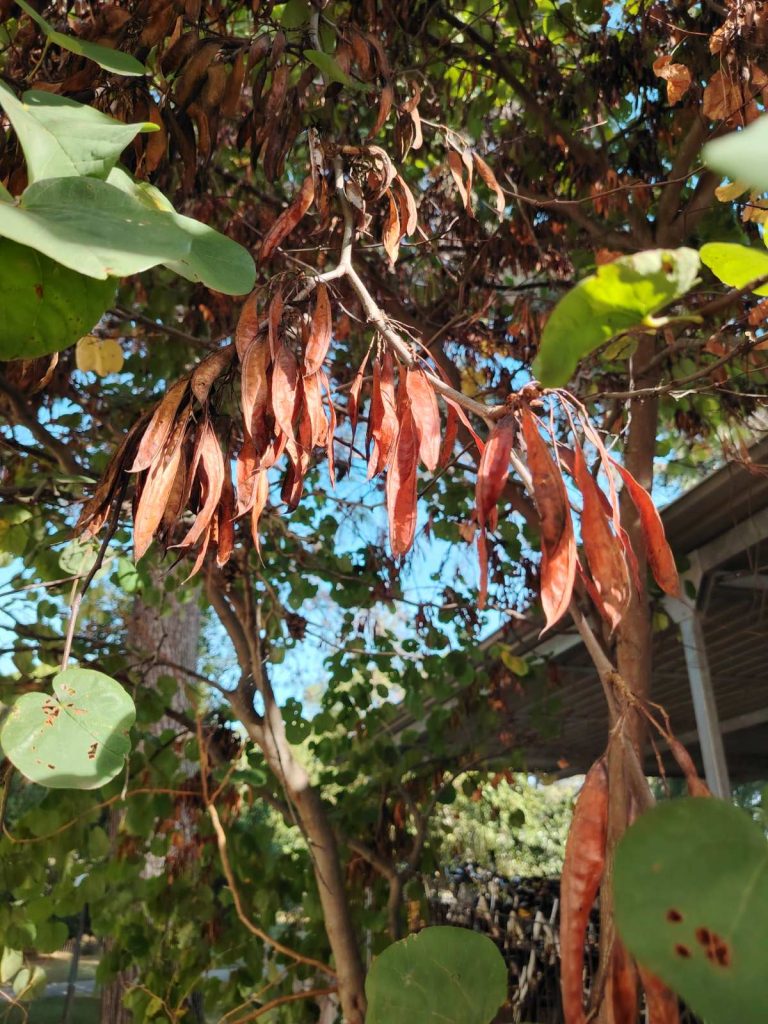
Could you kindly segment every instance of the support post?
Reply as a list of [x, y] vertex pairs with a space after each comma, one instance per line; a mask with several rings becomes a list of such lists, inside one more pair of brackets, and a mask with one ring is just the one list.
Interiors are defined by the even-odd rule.
[[[665, 606], [679, 628], [683, 645], [706, 782], [714, 795], [729, 801], [731, 797], [731, 788], [707, 653], [701, 615], [694, 598], [665, 598]], [[690, 575], [698, 584], [702, 575], [696, 565]]]

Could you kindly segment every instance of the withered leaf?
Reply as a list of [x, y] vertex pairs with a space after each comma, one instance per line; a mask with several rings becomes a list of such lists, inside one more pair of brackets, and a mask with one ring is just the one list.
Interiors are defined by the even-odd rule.
[[253, 504], [251, 510], [251, 529], [253, 541], [257, 551], [260, 551], [260, 539], [258, 529], [260, 519], [267, 502], [269, 494], [268, 477], [265, 469], [257, 472], [255, 480]]
[[693, 81], [691, 72], [687, 66], [679, 63], [672, 63], [671, 55], [662, 55], [653, 62], [653, 69], [655, 74], [667, 82], [667, 100], [670, 105], [675, 105], [688, 91]]
[[248, 435], [260, 437], [264, 423], [264, 417], [268, 408], [269, 392], [268, 369], [270, 362], [270, 350], [267, 338], [263, 337], [254, 339], [243, 358], [241, 378], [241, 399], [244, 427]]
[[327, 439], [328, 424], [324, 414], [321, 387], [321, 376], [317, 372], [303, 377], [303, 387], [304, 409], [310, 427], [307, 438], [308, 446], [310, 450], [316, 446], [324, 446]]
[[576, 445], [574, 452], [574, 477], [583, 499], [581, 522], [581, 537], [587, 561], [598, 598], [598, 609], [614, 630], [622, 619], [631, 597], [628, 568], [620, 541], [611, 529], [596, 481], [589, 471], [580, 446]]
[[394, 180], [392, 190], [398, 203], [401, 236], [406, 235], [412, 235], [416, 230], [418, 222], [417, 207], [411, 191], [402, 176], [398, 174]]
[[387, 470], [386, 491], [391, 551], [396, 558], [409, 552], [414, 540], [417, 520], [417, 469], [419, 446], [415, 425], [409, 403], [404, 402], [400, 411], [400, 422], [392, 458]]
[[232, 481], [229, 457], [224, 459], [224, 474], [220, 500], [216, 515], [216, 544], [217, 550], [216, 561], [218, 566], [222, 567], [227, 564], [233, 552], [235, 536], [234, 520], [235, 514], [235, 495]]
[[371, 139], [377, 135], [384, 125], [391, 111], [394, 100], [394, 89], [391, 83], [388, 82], [383, 85], [380, 96], [377, 114], [374, 124], [368, 134], [366, 139]]
[[316, 289], [316, 299], [312, 317], [310, 334], [307, 342], [304, 359], [304, 373], [308, 375], [314, 373], [321, 368], [327, 354], [331, 339], [332, 331], [332, 316], [328, 290], [324, 282], [319, 282]]
[[369, 459], [368, 474], [369, 479], [381, 472], [387, 465], [399, 430], [394, 385], [394, 362], [391, 352], [387, 349], [382, 357], [375, 360], [373, 370], [373, 382], [371, 408], [369, 415], [369, 438], [373, 443]]
[[391, 191], [387, 190], [388, 207], [385, 213], [382, 229], [382, 243], [390, 261], [390, 265], [394, 268], [399, 252], [399, 243], [402, 236], [397, 205]]
[[359, 407], [360, 395], [364, 379], [366, 367], [370, 356], [371, 348], [369, 347], [361, 364], [358, 369], [349, 392], [347, 410], [351, 426], [352, 433], [351, 440], [351, 448], [354, 448], [354, 442], [359, 413]]
[[242, 307], [235, 332], [235, 345], [238, 356], [241, 362], [243, 361], [246, 351], [257, 336], [259, 328], [259, 319], [258, 300], [260, 296], [259, 290], [257, 289], [249, 294]]
[[472, 210], [470, 190], [470, 186], [465, 183], [463, 174], [465, 166], [463, 158], [455, 150], [449, 150], [447, 158], [449, 169], [466, 212], [471, 216], [473, 215]]
[[226, 370], [231, 364], [235, 354], [235, 349], [233, 345], [229, 344], [206, 357], [193, 372], [190, 383], [192, 392], [201, 405], [206, 402], [213, 384]]
[[487, 187], [495, 193], [496, 207], [496, 211], [500, 220], [503, 219], [505, 208], [505, 196], [494, 173], [486, 161], [475, 152], [473, 152], [472, 156], [475, 167], [481, 179]]
[[310, 173], [304, 180], [296, 197], [289, 207], [283, 211], [269, 230], [262, 243], [260, 251], [260, 259], [263, 261], [269, 258], [274, 250], [298, 224], [313, 204], [314, 190], [312, 175]]
[[202, 505], [191, 528], [177, 547], [187, 549], [194, 547], [201, 538], [208, 530], [221, 497], [225, 473], [224, 461], [220, 444], [209, 420], [206, 420], [201, 428], [199, 452], [199, 463], [197, 467], [197, 474], [200, 485]]
[[421, 459], [428, 470], [434, 471], [438, 464], [440, 453], [440, 421], [439, 410], [434, 390], [423, 369], [419, 367], [406, 370], [406, 386], [417, 436], [419, 441], [419, 452]]
[[646, 544], [648, 561], [655, 580], [663, 591], [672, 596], [680, 596], [680, 582], [673, 555], [666, 537], [661, 517], [650, 495], [626, 468], [613, 460], [613, 464], [619, 473], [639, 514], [642, 529]]
[[540, 520], [542, 555], [540, 571], [542, 604], [545, 615], [545, 630], [555, 624], [566, 612], [571, 599], [575, 578], [577, 557], [575, 540], [566, 487], [560, 471], [539, 431], [537, 419], [526, 406], [522, 408], [521, 419], [526, 447], [528, 466], [532, 476], [534, 496]]
[[162, 450], [158, 452], [149, 469], [134, 516], [134, 554], [137, 561], [141, 559], [148, 549], [161, 522], [176, 479], [182, 452], [182, 443], [190, 411], [188, 407], [185, 412], [176, 422], [172, 432]]
[[164, 444], [171, 431], [177, 411], [188, 391], [189, 383], [189, 377], [185, 377], [174, 383], [156, 408], [144, 433], [135, 458], [129, 471], [134, 473], [143, 471], [149, 467]]
[[515, 417], [509, 414], [495, 423], [489, 435], [479, 463], [476, 486], [476, 519], [480, 527], [489, 526], [492, 530], [496, 528], [498, 517], [497, 505], [507, 483], [510, 465], [510, 455], [515, 439], [517, 427]]
[[289, 443], [295, 443], [293, 423], [296, 412], [297, 401], [300, 377], [296, 358], [291, 350], [285, 344], [280, 344], [277, 349], [273, 371], [272, 382], [272, 408], [277, 425], [286, 437]]

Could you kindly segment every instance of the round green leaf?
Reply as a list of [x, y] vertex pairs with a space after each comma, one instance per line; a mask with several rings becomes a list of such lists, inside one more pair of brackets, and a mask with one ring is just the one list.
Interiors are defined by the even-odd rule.
[[643, 319], [687, 292], [695, 282], [699, 268], [699, 254], [689, 247], [673, 250], [650, 250], [621, 258], [597, 268], [596, 273], [582, 280], [561, 299], [552, 312], [543, 331], [539, 351], [532, 368], [533, 375], [545, 386], [552, 387], [565, 384], [573, 373], [579, 360], [619, 333], [641, 325]]
[[139, 132], [156, 131], [158, 126], [148, 122], [126, 124], [88, 106], [49, 92], [29, 90], [19, 100], [6, 85], [0, 82], [0, 102], [12, 123], [24, 152], [30, 184], [43, 179], [73, 176], [89, 176], [105, 178], [116, 163], [121, 153]]
[[507, 971], [499, 950], [488, 937], [465, 929], [450, 927], [430, 927], [390, 946], [375, 960], [367, 976], [365, 988], [368, 1001], [367, 1024], [392, 1024], [397, 1021], [411, 1021], [421, 1024], [489, 1024], [507, 996]]
[[33, 358], [55, 352], [70, 346], [94, 327], [113, 300], [117, 282], [111, 279], [99, 281], [75, 272], [35, 250], [4, 238], [0, 238], [0, 304], [4, 312], [0, 320], [0, 359]]
[[128, 732], [136, 716], [132, 699], [116, 681], [103, 673], [89, 669], [71, 668], [60, 673], [53, 681], [54, 695], [27, 692], [16, 701], [3, 727], [0, 738], [5, 753], [20, 772], [32, 781], [50, 788], [94, 789], [106, 783], [121, 771], [130, 748]]
[[[708, 267], [719, 280], [730, 287], [741, 288], [753, 281], [768, 274], [768, 252], [735, 243], [715, 243], [704, 244], [700, 252], [702, 262]], [[768, 296], [768, 284], [755, 290], [755, 294]]]
[[768, 1016], [764, 966], [768, 947], [768, 844], [761, 831], [744, 812], [721, 800], [690, 798], [660, 804], [631, 826], [618, 848], [615, 863], [615, 902], [617, 923], [624, 942], [637, 959], [681, 995], [695, 1013], [713, 1024], [763, 1024]]
[[4, 947], [0, 959], [0, 983], [5, 984], [9, 982], [18, 972], [23, 966], [23, 955], [21, 951]]
[[703, 154], [705, 162], [716, 171], [735, 180], [741, 181], [755, 189], [768, 190], [768, 116], [763, 116], [748, 127], [710, 142], [704, 147]]

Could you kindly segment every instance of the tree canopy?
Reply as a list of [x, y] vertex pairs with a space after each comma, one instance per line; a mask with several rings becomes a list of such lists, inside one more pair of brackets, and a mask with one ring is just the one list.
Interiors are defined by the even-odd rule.
[[[768, 256], [764, 248], [766, 4], [407, 0], [31, 4], [0, 0], [0, 234], [3, 596], [4, 835], [0, 842], [0, 927], [17, 996], [41, 984], [20, 951], [59, 949], [84, 905], [105, 948], [103, 978], [121, 971], [133, 1020], [187, 1020], [203, 1011], [242, 1024], [274, 1008], [283, 1019], [389, 1023], [407, 1011], [446, 1020], [444, 1005], [392, 1005], [404, 965], [462, 961], [451, 936], [419, 936], [382, 953], [406, 932], [404, 904], [444, 849], [432, 826], [437, 807], [484, 790], [486, 771], [525, 770], [524, 740], [505, 728], [505, 693], [546, 683], [546, 664], [512, 657], [503, 640], [480, 642], [504, 624], [574, 621], [604, 689], [613, 729], [578, 801], [563, 870], [563, 999], [568, 1021], [581, 1021], [585, 920], [601, 882], [601, 965], [590, 1008], [602, 1022], [636, 1022], [642, 989], [654, 1022], [676, 1021], [675, 990], [695, 1005], [702, 984], [716, 1024], [730, 1002], [717, 976], [683, 974], [661, 929], [628, 927], [632, 867], [687, 831], [654, 802], [640, 765], [648, 733], [667, 741], [694, 797], [707, 791], [663, 715], [648, 705], [653, 611], [660, 594], [680, 594], [679, 578], [652, 496], [655, 469], [677, 485], [726, 458], [746, 460], [766, 391], [764, 357]], [[481, 1024], [495, 1012], [495, 987], [478, 993], [457, 982]], [[706, 950], [729, 923], [726, 885]], [[615, 930], [612, 857], [628, 825], [645, 809], [617, 858]], [[756, 991], [739, 1007], [742, 1021], [763, 1019]], [[757, 830], [744, 841], [757, 868]], [[733, 943], [755, 940], [735, 922]], [[432, 979], [422, 984], [457, 1009]], [[680, 800], [681, 822], [699, 807]]]

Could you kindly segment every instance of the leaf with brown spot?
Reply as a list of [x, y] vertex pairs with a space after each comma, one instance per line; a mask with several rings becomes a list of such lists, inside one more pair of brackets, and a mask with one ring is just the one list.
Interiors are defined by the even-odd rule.
[[257, 336], [259, 329], [259, 314], [258, 303], [260, 296], [260, 289], [255, 289], [247, 297], [242, 307], [235, 332], [235, 346], [239, 358], [242, 363], [248, 349]]
[[487, 187], [495, 193], [496, 203], [496, 211], [500, 220], [503, 219], [505, 208], [505, 197], [503, 192], [494, 173], [486, 161], [475, 152], [472, 155], [475, 167], [481, 179]]
[[311, 173], [304, 180], [296, 197], [287, 209], [282, 212], [265, 236], [260, 249], [259, 258], [263, 261], [269, 258], [274, 250], [295, 228], [311, 207], [314, 199], [314, 187]]
[[406, 400], [400, 409], [399, 428], [394, 446], [392, 459], [387, 469], [386, 492], [391, 550], [395, 557], [403, 556], [409, 551], [414, 541], [417, 519], [417, 471], [419, 444], [415, 425], [409, 404]]
[[583, 499], [581, 519], [581, 530], [582, 542], [593, 582], [599, 598], [598, 609], [614, 631], [621, 620], [628, 606], [631, 595], [628, 568], [619, 539], [611, 529], [595, 479], [589, 472], [581, 447], [576, 445], [574, 452], [574, 479]]
[[265, 432], [265, 419], [269, 401], [269, 387], [268, 370], [270, 363], [270, 350], [268, 340], [263, 337], [254, 339], [243, 358], [241, 378], [241, 400], [244, 428], [247, 434], [261, 441]]
[[388, 82], [383, 85], [380, 96], [378, 109], [376, 118], [373, 126], [366, 137], [366, 139], [372, 139], [380, 132], [390, 114], [394, 100], [394, 89], [391, 83]]
[[429, 471], [434, 471], [438, 464], [440, 453], [440, 421], [439, 410], [434, 390], [423, 369], [418, 368], [406, 370], [406, 386], [419, 444], [419, 452], [421, 460]]
[[327, 286], [322, 281], [317, 284], [315, 304], [312, 317], [310, 334], [306, 346], [304, 358], [304, 375], [311, 375], [321, 368], [328, 351], [332, 334], [332, 314]]
[[214, 382], [228, 369], [235, 355], [234, 345], [229, 344], [206, 357], [193, 372], [190, 383], [190, 389], [201, 405], [206, 402]]
[[298, 364], [293, 352], [285, 345], [281, 343], [277, 350], [272, 377], [272, 391], [271, 395], [272, 407], [276, 423], [289, 442], [295, 445], [295, 437], [293, 427], [293, 421], [296, 414], [300, 380]]
[[680, 596], [680, 581], [673, 554], [667, 540], [660, 515], [650, 495], [625, 467], [614, 460], [610, 460], [621, 477], [638, 512], [646, 544], [648, 561], [655, 580], [664, 592], [675, 597]]
[[656, 75], [667, 82], [667, 100], [670, 106], [675, 105], [688, 92], [693, 80], [691, 72], [687, 66], [679, 63], [672, 63], [671, 55], [662, 55], [653, 62], [653, 70]]
[[495, 529], [498, 521], [498, 513], [497, 504], [506, 486], [509, 474], [511, 450], [514, 444], [517, 430], [516, 418], [509, 414], [495, 423], [489, 435], [479, 463], [476, 484], [476, 517], [478, 525], [483, 528]]
[[388, 201], [388, 206], [382, 226], [382, 244], [389, 258], [390, 266], [394, 268], [399, 252], [399, 242], [402, 235], [397, 204], [389, 188], [386, 193]]
[[177, 412], [188, 390], [189, 378], [185, 377], [173, 384], [164, 397], [157, 406], [144, 433], [135, 458], [129, 472], [133, 473], [140, 472], [148, 468], [170, 434]]
[[576, 572], [577, 552], [566, 487], [561, 473], [539, 431], [537, 419], [525, 405], [521, 413], [522, 428], [526, 445], [528, 466], [532, 476], [535, 501], [539, 515], [542, 552], [540, 572], [541, 584], [541, 599], [545, 617], [544, 631], [556, 623], [566, 613], [572, 595]]

